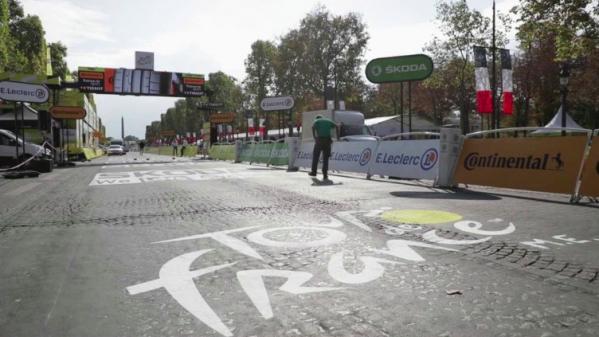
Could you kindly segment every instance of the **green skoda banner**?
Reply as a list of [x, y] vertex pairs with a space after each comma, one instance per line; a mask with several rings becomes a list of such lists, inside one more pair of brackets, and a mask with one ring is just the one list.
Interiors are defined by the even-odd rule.
[[231, 144], [215, 144], [210, 148], [209, 153], [211, 158], [219, 160], [234, 160], [235, 158], [235, 145]]
[[434, 67], [432, 59], [428, 56], [423, 54], [416, 54], [414, 55], [380, 58], [374, 59], [369, 62], [366, 67], [366, 76], [369, 81], [373, 83], [383, 83], [402, 82], [423, 80], [429, 77], [432, 73]]

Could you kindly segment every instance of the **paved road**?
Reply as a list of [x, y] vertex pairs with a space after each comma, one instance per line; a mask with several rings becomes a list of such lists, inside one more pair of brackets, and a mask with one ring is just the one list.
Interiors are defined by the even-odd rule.
[[481, 188], [465, 191], [446, 191], [430, 188], [430, 182], [361, 179], [347, 175], [332, 175], [333, 184], [311, 179], [306, 173], [224, 162], [132, 154], [126, 156], [103, 158], [70, 169], [60, 169], [36, 179], [0, 181], [0, 336], [458, 336], [599, 336], [599, 207], [590, 204], [570, 205], [566, 196]]

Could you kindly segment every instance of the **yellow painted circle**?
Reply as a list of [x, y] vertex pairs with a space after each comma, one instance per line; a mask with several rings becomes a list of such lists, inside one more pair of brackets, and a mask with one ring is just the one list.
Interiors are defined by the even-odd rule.
[[461, 220], [462, 216], [458, 214], [444, 211], [428, 210], [393, 210], [382, 213], [382, 219], [392, 222], [396, 222], [414, 224], [439, 224]]

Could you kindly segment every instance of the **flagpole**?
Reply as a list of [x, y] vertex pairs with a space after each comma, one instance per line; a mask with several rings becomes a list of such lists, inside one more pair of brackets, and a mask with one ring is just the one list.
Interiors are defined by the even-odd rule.
[[493, 125], [495, 129], [498, 129], [500, 124], [500, 119], [497, 108], [496, 93], [497, 95], [496, 70], [496, 20], [495, 22], [496, 13], [495, 0], [493, 0], [493, 8], [492, 31], [492, 49], [491, 47], [492, 55], [492, 105], [494, 125]]

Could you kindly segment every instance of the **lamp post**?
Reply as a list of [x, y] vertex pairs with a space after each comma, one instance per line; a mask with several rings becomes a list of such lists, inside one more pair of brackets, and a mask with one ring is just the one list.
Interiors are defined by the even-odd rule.
[[[568, 91], [567, 87], [569, 79], [569, 64], [565, 62], [560, 65], [560, 74], [559, 72], [560, 80], [560, 90], [561, 116], [561, 127], [564, 128], [566, 127], [566, 116], [568, 111], [567, 106], [567, 95]], [[566, 136], [566, 131], [562, 129], [562, 136]]]

